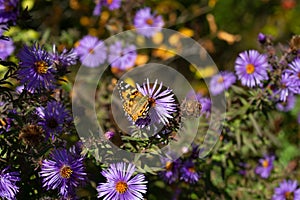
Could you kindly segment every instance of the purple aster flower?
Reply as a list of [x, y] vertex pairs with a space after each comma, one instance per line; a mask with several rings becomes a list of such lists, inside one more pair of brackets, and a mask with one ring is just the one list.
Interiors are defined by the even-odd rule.
[[210, 116], [211, 112], [211, 99], [206, 97], [202, 97], [202, 95], [201, 94], [197, 94], [196, 97], [199, 102], [201, 105], [201, 111], [200, 111], [203, 116], [204, 114], [207, 119]]
[[15, 196], [19, 190], [19, 188], [16, 184], [17, 182], [21, 180], [19, 176], [19, 172], [8, 172], [8, 169], [10, 168], [7, 167], [0, 172], [0, 197], [6, 199], [15, 199]]
[[294, 95], [288, 95], [288, 98], [287, 96], [286, 101], [281, 101], [276, 104], [277, 111], [278, 110], [283, 112], [287, 112], [293, 109], [296, 101], [296, 99]]
[[75, 196], [75, 189], [81, 184], [85, 182], [87, 174], [85, 172], [83, 161], [84, 158], [82, 156], [75, 154], [73, 150], [68, 151], [65, 149], [59, 149], [61, 150], [56, 149], [50, 154], [50, 158], [43, 160], [40, 173], [39, 174], [43, 180], [43, 187], [48, 189], [58, 189], [61, 196], [65, 199], [69, 199]]
[[42, 108], [42, 107], [37, 108], [37, 111], [40, 118], [40, 122], [38, 124], [43, 127], [43, 128], [46, 133], [46, 139], [48, 139], [51, 135], [54, 140], [54, 136], [60, 134], [63, 130], [64, 124], [65, 122], [69, 122], [71, 120], [69, 112], [65, 109], [64, 105], [59, 102], [53, 101], [47, 103], [46, 107]]
[[32, 47], [24, 46], [24, 48], [19, 52], [18, 56], [20, 60], [20, 69], [18, 73], [18, 77], [20, 78], [21, 84], [23, 84], [27, 90], [39, 92], [44, 89], [49, 90], [54, 88], [55, 79], [54, 76], [54, 70], [52, 67], [52, 63], [49, 54], [38, 45], [34, 44]]
[[107, 170], [104, 170], [100, 173], [107, 179], [107, 183], [100, 183], [97, 188], [98, 194], [98, 198], [104, 197], [104, 200], [118, 199], [127, 200], [138, 200], [143, 199], [143, 194], [145, 194], [147, 189], [146, 185], [147, 181], [145, 181], [145, 176], [142, 174], [137, 174], [136, 176], [132, 177], [135, 170], [135, 165], [131, 164], [126, 165], [126, 163], [118, 163], [116, 164], [111, 164]]
[[300, 58], [296, 58], [290, 65], [289, 63], [289, 67], [292, 69], [287, 69], [286, 72], [290, 73], [290, 78], [292, 78], [295, 82], [295, 86], [293, 90], [294, 93], [296, 94], [300, 94]]
[[159, 174], [162, 178], [163, 180], [169, 184], [176, 182], [179, 178], [179, 174], [181, 165], [181, 161], [178, 159], [174, 161], [169, 158], [163, 157], [161, 160], [162, 164], [165, 169], [165, 171], [163, 171], [159, 172]]
[[246, 176], [247, 175], [247, 171], [249, 170], [246, 170], [250, 167], [248, 163], [242, 162], [241, 161], [238, 165], [240, 169], [238, 171], [239, 174], [243, 176]]
[[17, 86], [15, 90], [18, 94], [20, 94], [24, 91], [25, 91], [32, 94], [33, 92], [34, 94], [34, 91], [26, 89], [24, 85], [19, 85], [21, 86]]
[[78, 46], [76, 46], [75, 51], [78, 55], [82, 64], [88, 67], [94, 68], [105, 62], [107, 55], [106, 51], [106, 47], [102, 41], [93, 36], [87, 35], [82, 38], [79, 42]]
[[263, 178], [268, 178], [274, 166], [273, 165], [273, 161], [275, 160], [275, 156], [264, 156], [264, 158], [259, 159], [259, 163], [255, 170], [255, 173], [259, 175]]
[[116, 9], [120, 8], [121, 4], [121, 0], [103, 0], [103, 5], [107, 7], [108, 7], [109, 10], [116, 10]]
[[96, 0], [96, 2], [95, 0], [96, 4], [93, 11], [93, 15], [95, 16], [99, 16], [101, 12], [102, 8], [102, 0]]
[[79, 141], [77, 142], [72, 146], [69, 148], [69, 152], [71, 152], [75, 157], [80, 158], [82, 157], [82, 152], [84, 148], [84, 145], [82, 141]]
[[51, 55], [53, 62], [54, 63], [56, 67], [58, 72], [60, 72], [64, 73], [67, 71], [67, 67], [74, 65], [77, 63], [77, 55], [74, 50], [75, 49], [68, 50], [64, 48], [62, 52], [60, 53], [57, 52], [55, 45], [53, 45], [53, 51]]
[[116, 10], [116, 9], [120, 8], [121, 4], [121, 0], [96, 0], [96, 5], [93, 11], [93, 15], [95, 16], [99, 16], [101, 12], [103, 6], [108, 7], [108, 9], [112, 11], [112, 10]]
[[259, 33], [258, 36], [258, 40], [261, 44], [265, 43], [267, 38], [265, 34], [261, 33]]
[[279, 88], [273, 93], [276, 95], [278, 94], [279, 96], [279, 100], [285, 102], [287, 98], [289, 95], [293, 95], [293, 93], [295, 90], [296, 84], [294, 79], [292, 78], [291, 77], [289, 73], [284, 71], [282, 75], [281, 76], [280, 84]]
[[[193, 102], [194, 106], [197, 109], [194, 109], [194, 113], [191, 115], [198, 117], [204, 114], [207, 119], [210, 116], [211, 112], [211, 102], [210, 98], [204, 97], [203, 97], [201, 93], [196, 93], [192, 90], [187, 93], [186, 98], [189, 101]], [[185, 109], [183, 105], [184, 105], [185, 101], [184, 103], [185, 100], [184, 100], [181, 105], [182, 112], [184, 108]], [[196, 101], [195, 103], [192, 101]], [[186, 113], [181, 112], [184, 114]], [[200, 105], [197, 105], [198, 103]], [[189, 112], [193, 113], [190, 111], [189, 111]], [[197, 104], [195, 104], [196, 102]]]
[[203, 149], [200, 148], [200, 146], [194, 143], [193, 142], [191, 146], [192, 148], [192, 149], [190, 157], [193, 159], [198, 159], [200, 154], [201, 154], [202, 151], [203, 153]]
[[10, 38], [9, 40], [0, 40], [0, 59], [4, 60], [10, 55], [11, 55], [14, 50], [14, 47], [13, 42]]
[[163, 87], [162, 82], [158, 86], [158, 80], [156, 80], [152, 87], [150, 84], [149, 79], [147, 79], [147, 82], [142, 85], [136, 84], [138, 91], [149, 98], [150, 106], [149, 116], [152, 122], [162, 122], [163, 124], [167, 124], [169, 118], [173, 118], [171, 114], [175, 112], [176, 110], [176, 105], [175, 101], [174, 96], [171, 89], [168, 88], [166, 89], [161, 88]]
[[275, 193], [272, 198], [272, 200], [299, 200], [300, 198], [300, 189], [297, 189], [298, 185], [297, 181], [289, 180], [284, 180], [280, 183], [279, 187], [275, 188]]
[[118, 41], [116, 42], [110, 46], [109, 51], [108, 62], [111, 63], [112, 68], [117, 68], [122, 71], [130, 68], [133, 67], [137, 56], [136, 48], [135, 45], [126, 45], [123, 49], [122, 44], [122, 42]]
[[5, 133], [9, 131], [12, 125], [12, 121], [14, 121], [10, 118], [5, 118], [1, 119], [0, 117], [0, 134], [1, 134]]
[[16, 21], [19, 14], [18, 7], [18, 0], [0, 0], [0, 23], [4, 23], [11, 22], [14, 24]]
[[198, 181], [200, 177], [195, 168], [195, 164], [192, 161], [188, 160], [189, 161], [185, 161], [182, 166], [180, 170], [181, 174], [181, 175], [180, 179], [183, 180], [188, 183], [194, 183]]
[[184, 156], [189, 156], [189, 158], [194, 159], [195, 159], [199, 158], [200, 150], [200, 149], [199, 145], [198, 145], [194, 143], [192, 143], [192, 144], [188, 146], [184, 146], [181, 148], [181, 152], [182, 152]]
[[3, 33], [4, 32], [8, 30], [8, 27], [5, 25], [0, 23], [0, 39], [2, 39]]
[[297, 121], [299, 125], [300, 123], [300, 112], [298, 112], [298, 116]]
[[[13, 116], [19, 115], [18, 114], [15, 108], [11, 110], [3, 111], [2, 115], [3, 117], [2, 119], [0, 116], [0, 134], [2, 134], [10, 131], [13, 126], [14, 128], [15, 123], [14, 123], [15, 121]], [[3, 102], [0, 101], [0, 110], [6, 107], [7, 106], [9, 106], [9, 102], [8, 104], [7, 101]], [[9, 116], [11, 117], [6, 117]]]
[[111, 131], [107, 131], [107, 133], [106, 131], [104, 135], [107, 140], [110, 140], [114, 137], [115, 133], [116, 132]]
[[214, 76], [212, 78], [210, 81], [210, 90], [211, 94], [216, 95], [221, 94], [224, 90], [228, 90], [230, 86], [234, 83], [235, 83], [236, 79], [234, 73], [225, 71], [223, 72], [221, 72], [221, 73]]
[[268, 80], [268, 77], [267, 70], [269, 67], [267, 59], [267, 56], [264, 55], [255, 50], [251, 50], [240, 53], [239, 56], [235, 62], [235, 69], [239, 80], [241, 80], [242, 85], [250, 87], [257, 86], [264, 80]]
[[160, 31], [164, 24], [164, 22], [162, 18], [162, 16], [155, 14], [151, 14], [151, 9], [148, 7], [141, 9], [138, 11], [137, 12], [134, 19], [134, 25], [137, 30], [137, 34], [138, 33], [145, 36], [146, 37], [151, 37], [155, 34]]

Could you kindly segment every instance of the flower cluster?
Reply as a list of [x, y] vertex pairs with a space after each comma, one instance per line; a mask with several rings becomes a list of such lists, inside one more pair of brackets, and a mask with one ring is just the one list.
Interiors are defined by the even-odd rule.
[[124, 44], [120, 41], [116, 41], [107, 48], [103, 41], [99, 40], [93, 36], [87, 35], [82, 38], [76, 45], [75, 51], [79, 57], [82, 64], [87, 67], [93, 68], [97, 67], [106, 62], [106, 58], [112, 69], [122, 71], [126, 70], [134, 66], [136, 60], [137, 54], [135, 45], [129, 44]]
[[102, 8], [102, 7], [106, 7], [110, 10], [112, 11], [117, 9], [121, 7], [121, 0], [96, 0], [96, 5], [93, 11], [93, 15], [98, 16], [100, 15]]
[[[138, 33], [146, 37], [151, 37], [161, 30], [161, 29], [164, 25], [164, 20], [163, 22], [162, 16], [158, 15], [155, 13], [151, 13], [151, 7], [147, 7], [142, 9], [138, 10], [134, 18], [134, 25], [137, 30], [137, 34]], [[110, 11], [118, 9], [121, 7], [121, 0], [97, 0], [93, 11], [93, 15], [98, 16], [99, 16], [103, 7], [107, 7]]]
[[162, 157], [162, 160], [161, 158], [163, 168], [165, 168], [165, 171], [161, 171], [159, 174], [163, 179], [166, 183], [170, 184], [178, 182], [179, 180], [183, 180], [184, 182], [193, 184], [199, 181], [200, 177], [200, 173], [198, 172], [197, 165], [197, 160], [199, 153], [199, 147], [196, 145], [192, 145], [192, 150], [191, 148], [190, 152], [185, 152], [185, 154], [191, 153], [189, 154], [191, 155], [181, 157], [175, 160], [172, 159], [167, 157]]
[[299, 78], [300, 70], [300, 58], [295, 58], [295, 60], [287, 66], [289, 67], [283, 71], [281, 79], [281, 86], [278, 90], [278, 91], [280, 95], [280, 99], [281, 101], [285, 101], [288, 96], [289, 95], [300, 94], [300, 76]]
[[[300, 93], [299, 89], [300, 87], [300, 80], [299, 76], [300, 70], [300, 58], [294, 56], [294, 58], [289, 64], [284, 60], [286, 55], [280, 60], [276, 59], [273, 54], [272, 49], [271, 39], [267, 36], [261, 33], [258, 36], [258, 40], [262, 45], [262, 46], [268, 50], [266, 54], [261, 54], [255, 50], [251, 50], [240, 53], [235, 63], [235, 68], [238, 78], [244, 86], [252, 87], [257, 86], [262, 88], [267, 87], [272, 88], [273, 94], [270, 94], [270, 96], [274, 101], [278, 103], [276, 107], [280, 110], [285, 111], [292, 109], [293, 101], [293, 96]], [[270, 79], [268, 78], [274, 74], [278, 76], [275, 78]], [[286, 109], [281, 105], [283, 104], [287, 106]]]
[[[97, 39], [97, 37], [89, 35], [85, 35], [76, 45], [75, 50], [79, 57], [82, 64], [88, 67], [94, 68], [104, 63], [107, 59], [112, 68], [122, 71], [126, 70], [134, 65], [137, 56], [136, 49], [135, 45], [129, 44], [124, 44], [120, 41], [116, 41], [107, 48], [103, 41]], [[164, 24], [162, 16], [154, 14], [151, 14], [151, 10], [148, 6], [147, 8], [138, 10], [134, 19], [134, 25], [137, 30], [137, 33], [145, 36], [146, 37], [150, 37], [160, 31]], [[94, 15], [100, 15], [102, 6], [107, 6], [111, 10], [118, 9], [121, 5], [121, 0], [98, 0], [94, 9]]]

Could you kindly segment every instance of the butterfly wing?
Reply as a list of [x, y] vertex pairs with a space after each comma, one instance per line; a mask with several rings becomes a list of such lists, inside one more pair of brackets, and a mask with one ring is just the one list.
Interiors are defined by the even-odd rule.
[[150, 106], [148, 97], [139, 92], [137, 89], [126, 83], [122, 81], [121, 81], [118, 86], [119, 91], [121, 99], [123, 104], [123, 108], [126, 114], [135, 122], [137, 119], [142, 118], [146, 118], [148, 114]]

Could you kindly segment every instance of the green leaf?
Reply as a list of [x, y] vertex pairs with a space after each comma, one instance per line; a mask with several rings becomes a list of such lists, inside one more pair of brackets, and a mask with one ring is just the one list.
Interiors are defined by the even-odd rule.
[[294, 158], [300, 154], [298, 148], [295, 146], [291, 144], [287, 144], [289, 145], [285, 145], [284, 150], [280, 152], [279, 157], [279, 161], [285, 166], [287, 166], [290, 161], [294, 159]]

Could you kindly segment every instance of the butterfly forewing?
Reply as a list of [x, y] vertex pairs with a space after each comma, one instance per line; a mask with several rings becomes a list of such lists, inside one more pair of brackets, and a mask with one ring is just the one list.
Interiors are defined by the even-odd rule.
[[134, 122], [138, 119], [140, 118], [144, 118], [148, 115], [149, 107], [149, 100], [147, 96], [145, 96], [141, 93], [135, 88], [128, 84], [122, 81], [121, 81], [118, 86], [119, 92], [122, 100], [123, 106], [123, 108], [126, 114], [129, 115]]

